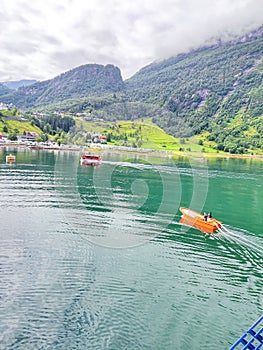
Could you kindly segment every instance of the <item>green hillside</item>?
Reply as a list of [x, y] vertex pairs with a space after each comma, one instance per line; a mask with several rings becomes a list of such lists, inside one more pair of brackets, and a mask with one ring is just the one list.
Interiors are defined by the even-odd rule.
[[[193, 137], [189, 139], [179, 139], [167, 134], [159, 127], [156, 124], [152, 123], [150, 119], [129, 121], [105, 122], [100, 121], [94, 122], [89, 122], [75, 118], [77, 128], [80, 133], [88, 133], [87, 141], [90, 137], [89, 133], [98, 133], [107, 136], [109, 145], [123, 146], [159, 150], [181, 151], [212, 152], [216, 152], [208, 145], [200, 145], [198, 138]], [[80, 138], [79, 134], [76, 138]]]
[[1, 97], [2, 102], [13, 103], [19, 107], [26, 108], [34, 108], [38, 106], [43, 106], [75, 97], [79, 98], [83, 96], [92, 95], [103, 94], [107, 92], [117, 92], [123, 90], [123, 82], [119, 68], [112, 65], [108, 65], [104, 66], [96, 64], [89, 64], [78, 67], [60, 75], [50, 80], [40, 82], [27, 86], [20, 87], [18, 90]]
[[[53, 79], [20, 88], [15, 92], [2, 93], [0, 101], [8, 103], [13, 103], [19, 107], [48, 112], [61, 111], [74, 113], [85, 112], [93, 120], [99, 119], [105, 122], [132, 121], [149, 118], [168, 134], [177, 139], [187, 139], [197, 141], [200, 146], [212, 148], [219, 151], [223, 150], [232, 153], [262, 153], [263, 145], [263, 27], [231, 42], [218, 41], [217, 44], [177, 55], [161, 62], [151, 64], [143, 68], [131, 78], [123, 82], [119, 68], [113, 66], [89, 65], [78, 67]], [[147, 144], [144, 137], [143, 144]]]
[[13, 120], [9, 120], [5, 123], [2, 121], [0, 121], [0, 132], [3, 133], [7, 133], [5, 132], [4, 131], [4, 126], [6, 125], [8, 129], [8, 133], [15, 133], [22, 134], [25, 132], [35, 132], [39, 134], [39, 136], [42, 131], [36, 126], [34, 126], [29, 122], [24, 122]]
[[263, 28], [246, 37], [236, 41], [197, 50], [171, 58], [160, 63], [152, 64], [144, 68], [134, 76], [126, 82], [126, 88], [130, 101], [140, 101], [157, 105], [160, 109], [158, 114], [154, 116], [153, 121], [155, 122], [170, 134], [181, 137], [187, 137], [201, 134], [205, 132], [206, 137], [204, 141], [212, 141], [215, 148], [235, 153], [256, 152], [263, 147], [262, 131], [263, 97]]

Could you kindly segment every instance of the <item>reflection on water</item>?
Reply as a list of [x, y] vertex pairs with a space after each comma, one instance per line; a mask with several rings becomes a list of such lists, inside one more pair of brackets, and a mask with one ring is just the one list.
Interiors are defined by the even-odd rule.
[[[178, 223], [180, 216], [178, 206], [190, 206], [195, 186], [194, 177], [198, 175], [198, 181], [207, 175], [202, 166], [193, 169], [193, 162], [183, 158], [173, 159], [134, 155], [133, 164], [127, 162], [133, 157], [120, 154], [103, 155], [104, 163], [99, 167], [80, 167], [77, 153], [34, 152], [22, 151], [16, 152], [17, 162], [11, 166], [4, 163], [6, 151], [0, 152], [0, 215], [1, 219], [0, 252], [0, 349], [208, 349], [226, 349], [262, 312], [263, 267], [262, 252], [263, 235], [261, 227], [262, 199], [262, 178], [261, 163], [241, 160], [212, 160], [208, 162], [208, 191], [205, 197], [204, 211], [212, 210], [215, 216], [224, 222], [225, 232], [207, 237], [195, 229], [186, 229]], [[197, 197], [204, 193], [204, 185]]]

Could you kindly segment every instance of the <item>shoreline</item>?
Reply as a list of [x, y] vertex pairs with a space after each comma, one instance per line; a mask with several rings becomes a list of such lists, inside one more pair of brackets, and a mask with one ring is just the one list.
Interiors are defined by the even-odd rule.
[[241, 154], [220, 153], [214, 152], [196, 152], [174, 151], [147, 149], [140, 148], [140, 149], [133, 148], [121, 146], [111, 146], [105, 147], [105, 144], [103, 147], [96, 145], [92, 145], [91, 147], [79, 146], [68, 146], [70, 145], [45, 147], [39, 146], [31, 146], [12, 143], [13, 144], [0, 144], [0, 149], [8, 147], [32, 150], [49, 151], [66, 151], [81, 152], [85, 151], [96, 152], [110, 152], [131, 153], [145, 155], [152, 155], [164, 157], [174, 157], [172, 156], [181, 157], [189, 157], [201, 159], [221, 158], [224, 159], [234, 158], [239, 159], [263, 159], [263, 155]]

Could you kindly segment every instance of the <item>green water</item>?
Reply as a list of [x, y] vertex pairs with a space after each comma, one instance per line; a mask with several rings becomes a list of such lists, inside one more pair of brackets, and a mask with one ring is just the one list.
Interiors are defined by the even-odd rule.
[[[0, 251], [0, 349], [183, 349], [227, 349], [263, 312], [263, 233], [262, 229], [263, 197], [263, 160], [249, 159], [210, 159], [178, 158], [174, 159], [143, 155], [104, 153], [102, 165], [94, 167], [79, 166], [79, 154], [67, 152], [46, 152], [0, 149], [0, 216], [1, 220]], [[208, 237], [194, 229], [182, 226], [178, 222], [180, 218], [179, 205], [202, 211], [212, 211], [214, 216], [224, 222], [224, 232]], [[5, 157], [11, 150], [18, 158], [14, 165], [5, 164]]]

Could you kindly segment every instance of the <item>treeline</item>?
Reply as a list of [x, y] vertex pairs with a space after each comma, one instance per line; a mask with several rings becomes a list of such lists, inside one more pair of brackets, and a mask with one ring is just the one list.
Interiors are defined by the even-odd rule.
[[143, 69], [126, 82], [126, 91], [131, 100], [138, 100], [155, 104], [161, 108], [161, 112], [153, 116], [153, 121], [170, 134], [179, 137], [186, 137], [205, 134], [204, 142], [216, 149], [228, 151], [232, 153], [243, 153], [263, 148], [262, 133], [263, 97], [263, 39], [261, 36], [252, 41], [222, 44], [207, 48], [198, 50], [169, 59], [157, 64], [153, 64]]
[[94, 96], [79, 98], [73, 98], [51, 104], [37, 109], [39, 111], [51, 113], [56, 110], [62, 110], [66, 112], [75, 113], [83, 112], [90, 113], [91, 118], [99, 118], [106, 121], [129, 120], [135, 120], [140, 118], [151, 117], [154, 115], [158, 115], [161, 111], [160, 107], [154, 104], [144, 103], [139, 101], [129, 102], [125, 93], [110, 93], [99, 96]]
[[54, 114], [50, 114], [42, 116], [35, 117], [37, 116], [31, 115], [30, 118], [31, 124], [36, 126], [40, 128], [43, 132], [44, 133], [52, 135], [59, 134], [63, 132], [67, 133], [69, 132], [71, 128], [75, 127], [76, 124], [74, 119], [72, 117], [68, 116], [62, 116]]

